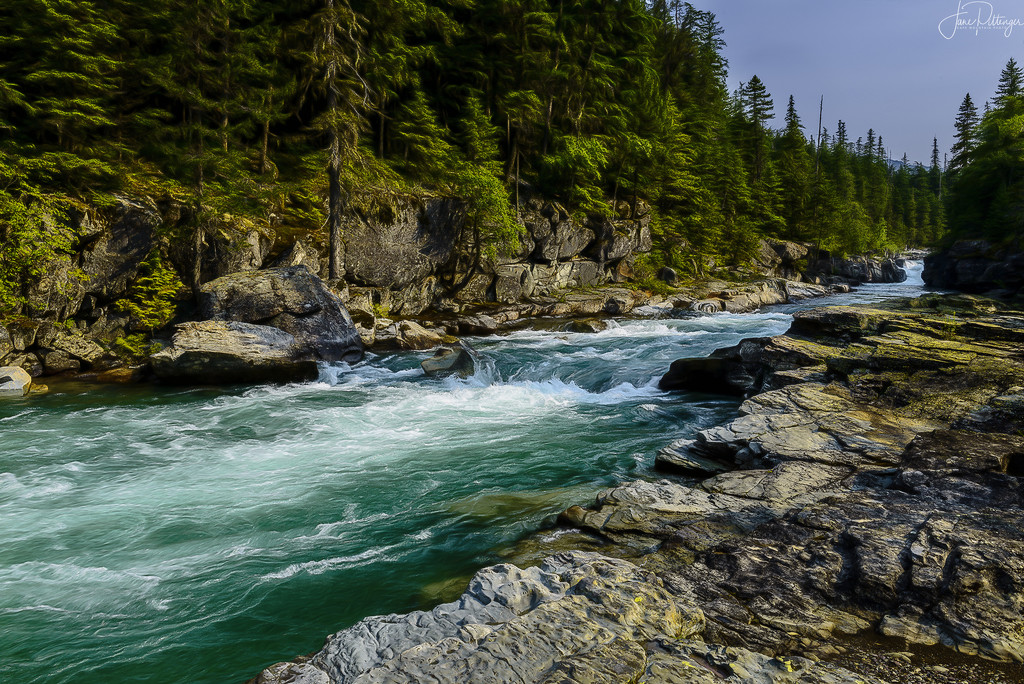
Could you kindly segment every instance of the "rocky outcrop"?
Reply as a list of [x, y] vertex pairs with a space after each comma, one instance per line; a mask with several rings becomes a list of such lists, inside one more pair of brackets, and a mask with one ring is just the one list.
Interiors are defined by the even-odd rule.
[[199, 298], [199, 311], [202, 318], [219, 321], [237, 321], [274, 327], [292, 335], [301, 355], [325, 362], [360, 360], [363, 353], [362, 341], [349, 314], [338, 295], [306, 267], [300, 266], [268, 269], [261, 271], [237, 273], [222, 277], [203, 286]]
[[204, 321], [179, 324], [170, 346], [151, 356], [153, 371], [161, 381], [173, 384], [206, 385], [277, 382], [315, 381], [319, 373], [317, 363], [292, 335], [274, 327], [231, 321]]
[[[1017, 578], [1024, 576], [1024, 439], [1019, 436], [1024, 417], [1024, 315], [997, 312], [982, 299], [931, 297], [906, 303], [901, 311], [842, 307], [798, 313], [789, 336], [748, 341], [716, 357], [714, 381], [754, 395], [741, 405], [739, 418], [672, 445], [659, 456], [659, 465], [671, 472], [717, 475], [699, 484], [634, 482], [601, 493], [593, 508], [566, 510], [563, 521], [613, 542], [613, 548], [657, 572], [671, 590], [705, 606], [707, 641], [748, 647], [770, 654], [808, 650], [827, 657], [845, 637], [868, 629], [923, 645], [941, 645], [1003, 661], [1024, 662], [1024, 602]], [[675, 373], [675, 378], [692, 389], [709, 389], [700, 374]]]
[[86, 238], [87, 243], [82, 251], [81, 262], [82, 271], [88, 279], [84, 285], [85, 294], [96, 298], [97, 306], [107, 304], [124, 295], [130, 283], [136, 278], [140, 265], [156, 245], [156, 233], [163, 220], [153, 204], [139, 199], [119, 198], [106, 225], [101, 229], [97, 225]]
[[742, 313], [754, 311], [766, 306], [786, 303], [848, 291], [849, 287], [842, 284], [820, 285], [777, 279], [773, 279], [742, 285], [737, 285], [704, 293], [701, 298], [691, 303], [689, 309], [703, 313], [715, 313], [719, 312]]
[[623, 203], [616, 217], [593, 216], [588, 218], [573, 216], [561, 204], [532, 199], [523, 203], [520, 213], [521, 233], [515, 244], [482, 254], [470, 235], [463, 233], [463, 205], [450, 200], [430, 199], [418, 204], [398, 202], [393, 209], [375, 217], [360, 217], [346, 232], [346, 263], [348, 279], [358, 285], [352, 296], [371, 299], [394, 315], [417, 316], [429, 308], [465, 307], [485, 303], [516, 304], [575, 288], [584, 288], [627, 279], [633, 257], [651, 249], [650, 208], [641, 202], [634, 209]]
[[359, 214], [345, 227], [345, 264], [348, 278], [358, 285], [399, 290], [415, 285], [434, 275], [451, 260], [461, 235], [464, 216], [462, 204], [454, 200], [429, 198], [421, 202], [403, 201], [381, 210], [378, 216]]
[[958, 241], [946, 250], [928, 255], [925, 259], [923, 278], [926, 284], [935, 288], [961, 291], [968, 293], [985, 293], [992, 292], [1004, 296], [1018, 295], [1024, 287], [1024, 250], [1017, 244], [999, 247], [982, 240]]
[[[748, 340], [722, 354], [699, 382], [749, 395], [735, 420], [674, 443], [659, 453], [659, 466], [706, 480], [628, 482], [600, 493], [591, 507], [571, 506], [559, 520], [576, 530], [532, 540], [527, 554], [554, 553], [539, 569], [499, 565], [479, 573], [461, 599], [426, 612], [369, 618], [336, 635], [313, 657], [270, 667], [259, 682], [410, 682], [417, 681], [876, 682], [871, 674], [846, 672], [834, 663], [853, 639], [864, 645], [872, 632], [923, 646], [944, 646], [997, 661], [1024, 663], [1024, 437], [1024, 314], [997, 311], [991, 302], [974, 298], [927, 296], [893, 309], [838, 307], [798, 313], [788, 336]], [[558, 551], [581, 542], [603, 554]]]
[[842, 283], [854, 286], [870, 283], [900, 283], [907, 279], [906, 271], [900, 267], [894, 258], [875, 259], [866, 257], [834, 257], [823, 251], [816, 251], [812, 249], [810, 253], [810, 261], [803, 277], [808, 281], [830, 284]]
[[312, 683], [356, 684], [414, 682], [497, 684], [512, 682], [644, 682], [653, 683], [741, 682], [788, 683], [811, 681], [834, 684], [870, 681], [843, 670], [800, 658], [773, 658], [743, 650], [711, 646], [698, 640], [704, 626], [704, 616], [694, 603], [679, 600], [656, 575], [629, 562], [584, 552], [570, 552], [551, 556], [539, 567], [522, 569], [507, 564], [480, 570], [460, 599], [424, 612], [368, 618], [330, 637], [323, 649], [303, 663], [280, 663], [264, 671], [256, 680], [259, 684]]

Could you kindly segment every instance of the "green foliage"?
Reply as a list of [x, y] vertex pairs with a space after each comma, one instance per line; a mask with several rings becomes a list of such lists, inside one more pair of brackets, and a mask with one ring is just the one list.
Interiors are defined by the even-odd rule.
[[116, 309], [131, 316], [133, 328], [152, 333], [168, 324], [176, 315], [178, 297], [185, 287], [173, 267], [165, 263], [158, 250], [154, 250], [141, 265], [138, 275], [129, 287], [128, 296], [114, 303]]
[[583, 213], [604, 214], [610, 212], [600, 185], [602, 173], [608, 163], [609, 151], [600, 139], [593, 137], [565, 136], [556, 140], [553, 152], [545, 157], [542, 161], [545, 171], [544, 178], [546, 185], [558, 195], [564, 198], [569, 204]]
[[[41, 195], [26, 191], [20, 197], [0, 190], [0, 320], [20, 314], [27, 301], [26, 294], [27, 288], [47, 274], [54, 261], [73, 254], [78, 236], [67, 226], [66, 216], [67, 200], [55, 196]], [[11, 169], [0, 166], [0, 178]], [[71, 277], [80, 277], [80, 271], [72, 269]]]
[[137, 333], [119, 337], [113, 341], [114, 351], [130, 361], [141, 361], [161, 349], [162, 345], [152, 340], [150, 336], [142, 333]]
[[998, 241], [1018, 239], [1024, 234], [1024, 93], [1021, 89], [1022, 73], [1015, 61], [1010, 59], [1002, 73], [993, 108], [983, 117], [974, 132], [974, 144], [962, 156], [962, 165], [953, 176], [946, 199], [952, 237], [983, 237]]
[[[944, 228], [939, 169], [889, 171], [880, 138], [870, 131], [866, 147], [850, 147], [842, 121], [836, 138], [808, 141], [791, 98], [781, 132], [769, 128], [775, 105], [767, 85], [754, 75], [732, 96], [728, 93], [723, 31], [713, 14], [681, 0], [286, 0], [227, 0], [197, 4], [179, 0], [8, 0], [0, 9], [0, 189], [6, 228], [3, 245], [4, 308], [17, 310], [28, 261], [39, 264], [68, 247], [49, 234], [36, 254], [28, 237], [40, 232], [41, 195], [52, 193], [90, 199], [118, 190], [175, 199], [190, 208], [174, 239], [187, 240], [197, 255], [205, 239], [206, 216], [229, 213], [283, 224], [290, 233], [327, 232], [332, 274], [340, 267], [342, 214], [358, 209], [363, 198], [411, 191], [463, 198], [471, 228], [483, 252], [515, 242], [521, 189], [559, 198], [575, 213], [632, 217], [652, 206], [659, 258], [686, 273], [704, 273], [707, 263], [745, 261], [763, 238], [809, 239], [841, 251], [891, 248], [933, 240]], [[1021, 71], [1011, 62], [1000, 81], [999, 102], [1013, 102], [1021, 91]], [[1013, 212], [1015, 185], [991, 191], [995, 213]], [[986, 140], [1012, 134], [994, 120], [984, 126]], [[197, 286], [198, 261], [181, 278]], [[986, 164], [1006, 170], [1004, 162], [988, 154]]]

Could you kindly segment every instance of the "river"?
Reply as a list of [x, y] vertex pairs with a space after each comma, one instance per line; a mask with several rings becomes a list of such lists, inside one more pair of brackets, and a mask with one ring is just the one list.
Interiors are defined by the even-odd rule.
[[324, 368], [320, 382], [297, 385], [185, 390], [143, 386], [55, 385], [52, 393], [0, 405], [0, 681], [25, 683], [242, 682], [273, 662], [319, 649], [326, 635], [371, 614], [402, 612], [431, 605], [457, 580], [496, 560], [493, 549], [518, 538], [570, 504], [591, 502], [596, 490], [624, 479], [650, 477], [654, 454], [662, 445], [732, 417], [738, 402], [720, 397], [660, 393], [655, 382], [675, 358], [700, 356], [748, 337], [783, 333], [795, 309], [813, 305], [867, 302], [919, 293], [921, 265], [912, 265], [907, 284], [865, 286], [854, 293], [743, 315], [726, 314], [658, 320], [618, 320], [605, 332], [589, 334], [529, 331], [471, 340], [486, 361], [469, 380], [425, 378], [418, 365], [428, 352], [371, 356], [355, 367]]

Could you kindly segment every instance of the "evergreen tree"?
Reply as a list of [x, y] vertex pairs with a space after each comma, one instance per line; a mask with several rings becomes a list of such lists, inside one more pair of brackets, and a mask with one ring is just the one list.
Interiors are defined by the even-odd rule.
[[1001, 72], [995, 96], [995, 100], [996, 106], [1004, 106], [1008, 99], [1020, 97], [1022, 93], [1022, 86], [1024, 86], [1024, 74], [1014, 58], [1011, 57]]
[[940, 154], [937, 139], [937, 137], [934, 137], [929, 169], [929, 184], [933, 193], [937, 196], [941, 196], [942, 176], [943, 170], [941, 166]]
[[951, 151], [950, 171], [955, 173], [966, 165], [975, 147], [977, 139], [977, 129], [979, 122], [978, 113], [969, 93], [967, 93], [960, 107], [955, 121], [956, 139]]

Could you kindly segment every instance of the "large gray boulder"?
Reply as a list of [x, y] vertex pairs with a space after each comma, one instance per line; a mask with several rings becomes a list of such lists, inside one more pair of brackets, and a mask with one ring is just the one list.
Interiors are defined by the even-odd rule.
[[301, 355], [325, 362], [343, 361], [352, 362], [362, 359], [363, 346], [357, 330], [339, 296], [305, 266], [298, 266], [232, 274], [212, 281], [202, 287], [199, 300], [201, 318], [219, 321], [236, 321], [274, 327], [293, 336]]
[[174, 384], [224, 384], [309, 381], [318, 378], [318, 365], [292, 335], [274, 327], [230, 321], [204, 321], [178, 324], [171, 346], [151, 356], [154, 373], [163, 381]]
[[447, 263], [454, 253], [464, 223], [464, 210], [462, 204], [453, 200], [429, 199], [420, 204], [410, 202], [399, 203], [384, 215], [361, 217], [347, 225], [345, 231], [345, 265], [348, 277], [356, 283], [367, 286], [401, 289], [422, 281]]
[[30, 392], [32, 384], [32, 378], [26, 371], [19, 367], [6, 366], [0, 368], [0, 397], [21, 397], [25, 396]]

